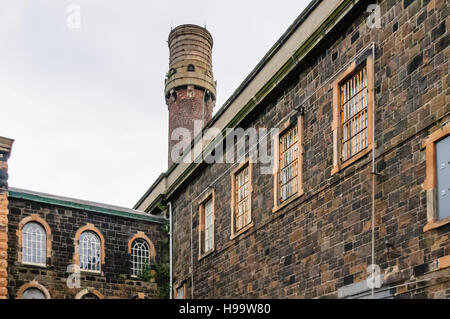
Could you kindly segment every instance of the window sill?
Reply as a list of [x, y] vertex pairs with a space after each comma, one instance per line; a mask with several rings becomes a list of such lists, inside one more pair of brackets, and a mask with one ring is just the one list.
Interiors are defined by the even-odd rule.
[[252, 220], [250, 223], [238, 231], [234, 233], [230, 236], [230, 240], [233, 240], [246, 232], [254, 226], [254, 222]]
[[209, 251], [202, 254], [198, 256], [198, 261], [199, 261], [205, 258], [215, 252], [215, 248], [214, 248], [210, 250]]
[[336, 166], [334, 166], [331, 172], [331, 176], [335, 175], [337, 173], [346, 168], [360, 159], [368, 154], [372, 151], [372, 145], [370, 144], [365, 150], [355, 155], [349, 159], [342, 163]]
[[423, 231], [423, 232], [427, 232], [432, 230], [437, 229], [445, 225], [450, 224], [450, 217], [448, 217], [442, 220], [431, 220], [424, 226]]
[[296, 195], [288, 199], [280, 204], [279, 204], [272, 209], [272, 213], [276, 213], [277, 212], [291, 203], [299, 198], [303, 195], [303, 190], [299, 190], [301, 191]]

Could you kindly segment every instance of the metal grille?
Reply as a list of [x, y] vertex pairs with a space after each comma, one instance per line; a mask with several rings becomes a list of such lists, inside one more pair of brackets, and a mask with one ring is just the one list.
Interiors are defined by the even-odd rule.
[[23, 228], [22, 235], [22, 262], [29, 264], [46, 265], [46, 233], [44, 228], [38, 223], [31, 222], [26, 224]]
[[94, 232], [90, 231], [86, 231], [81, 234], [79, 242], [80, 252], [80, 267], [82, 270], [93, 271], [100, 271], [100, 259], [101, 253], [100, 240], [98, 236]]
[[280, 176], [279, 180], [280, 186], [280, 202], [282, 202], [294, 195], [298, 192], [298, 178], [297, 180], [298, 172], [298, 130], [297, 125], [295, 125], [280, 137]]
[[247, 225], [251, 222], [250, 207], [249, 184], [249, 167], [247, 166], [238, 173], [235, 178], [236, 180], [236, 203], [235, 226], [235, 230], [238, 231]]
[[204, 252], [206, 252], [210, 251], [213, 247], [213, 214], [212, 199], [209, 199], [204, 205], [205, 219], [205, 223]]
[[342, 136], [342, 161], [346, 161], [363, 150], [368, 147], [368, 128], [367, 97], [368, 93], [367, 84], [367, 73], [366, 66], [365, 66], [359, 70], [349, 79], [340, 86], [341, 94], [341, 100]]
[[144, 266], [148, 266], [150, 262], [149, 251], [149, 246], [147, 242], [142, 239], [138, 239], [133, 242], [132, 247], [132, 255], [131, 253], [132, 261], [132, 275], [137, 276], [141, 274], [144, 268]]

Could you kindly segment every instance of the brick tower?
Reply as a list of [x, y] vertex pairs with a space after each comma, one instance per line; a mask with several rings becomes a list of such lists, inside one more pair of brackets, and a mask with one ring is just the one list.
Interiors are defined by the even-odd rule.
[[165, 96], [169, 111], [169, 152], [168, 161], [169, 167], [173, 164], [172, 155], [172, 147], [180, 141], [171, 140], [172, 132], [177, 128], [186, 128], [190, 131], [192, 139], [194, 136], [194, 121], [198, 120], [203, 122], [203, 126], [207, 124], [211, 119], [216, 97], [216, 85], [212, 70], [212, 52], [213, 40], [211, 34], [204, 28], [194, 25], [189, 24], [178, 26], [170, 32], [168, 43], [170, 52], [169, 69], [165, 82]]

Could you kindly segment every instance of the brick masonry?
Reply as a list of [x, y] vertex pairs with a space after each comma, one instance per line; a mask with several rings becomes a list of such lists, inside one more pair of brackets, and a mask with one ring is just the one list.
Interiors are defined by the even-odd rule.
[[205, 94], [205, 89], [196, 88], [178, 87], [170, 96], [167, 101], [169, 112], [169, 157], [168, 162], [170, 167], [173, 163], [171, 156], [171, 150], [179, 141], [171, 139], [172, 132], [178, 128], [185, 128], [189, 130], [191, 138], [194, 138], [194, 121], [200, 121], [203, 123], [207, 123], [211, 118], [215, 102], [210, 94]]
[[[364, 48], [375, 42], [376, 165], [381, 175], [376, 177], [376, 194], [375, 263], [380, 266], [387, 287], [401, 286], [388, 290], [396, 298], [450, 298], [449, 270], [445, 262], [450, 254], [449, 224], [428, 232], [422, 231], [427, 222], [426, 193], [423, 189], [426, 168], [425, 153], [421, 148], [423, 141], [450, 117], [448, 59], [450, 54], [448, 27], [450, 23], [447, 1], [440, 0], [390, 1], [376, 1], [382, 11], [382, 29], [369, 29], [366, 24], [365, 7], [354, 13], [307, 59], [308, 63], [298, 70], [248, 118], [243, 127], [280, 127], [283, 119], [302, 103], [306, 108], [303, 123], [303, 195], [273, 214], [273, 176], [260, 174], [260, 164], [254, 164], [253, 175], [252, 212], [255, 226], [234, 240], [230, 240], [230, 191], [229, 164], [216, 164], [205, 166], [171, 198], [174, 214], [174, 289], [186, 282], [188, 298], [193, 293], [194, 298], [336, 298], [343, 287], [363, 282], [367, 277], [367, 267], [371, 262], [371, 212], [372, 180], [370, 154], [335, 175], [331, 175], [333, 163], [332, 110], [333, 95], [330, 78], [334, 76]], [[215, 252], [198, 261], [198, 198], [211, 182], [225, 173], [214, 185], [217, 199], [215, 206]], [[191, 203], [193, 214], [193, 247], [190, 246], [190, 222]], [[387, 250], [386, 240], [393, 244], [393, 249]], [[191, 247], [194, 266], [191, 274]]]

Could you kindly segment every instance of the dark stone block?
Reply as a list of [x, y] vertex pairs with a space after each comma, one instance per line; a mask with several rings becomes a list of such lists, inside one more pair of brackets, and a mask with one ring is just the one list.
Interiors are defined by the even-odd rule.
[[336, 60], [338, 56], [338, 52], [334, 52], [332, 55], [332, 60], [335, 61]]
[[405, 9], [415, 0], [403, 0], [403, 5]]
[[345, 252], [349, 251], [353, 249], [353, 243], [351, 242], [344, 245], [344, 250]]
[[344, 277], [344, 286], [352, 284], [354, 279], [353, 280], [353, 275], [349, 275], [349, 276]]
[[445, 33], [446, 29], [446, 21], [444, 20], [436, 27], [432, 30], [431, 35], [432, 41], [436, 40], [439, 37]]
[[393, 32], [396, 32], [398, 29], [398, 22], [396, 22], [393, 26]]
[[421, 13], [417, 19], [417, 21], [416, 25], [418, 26], [424, 22], [427, 16], [427, 11], [424, 11], [422, 14]]
[[351, 38], [351, 43], [353, 44], [359, 37], [359, 31], [357, 31]]
[[428, 267], [429, 268], [427, 264], [421, 264], [423, 265], [419, 265], [413, 268], [413, 272], [415, 276], [419, 276], [424, 274], [428, 271]]
[[423, 60], [423, 56], [422, 53], [413, 58], [411, 62], [409, 63], [408, 68], [408, 74], [410, 74], [416, 70], [421, 64]]
[[286, 256], [284, 261], [284, 265], [287, 266], [291, 264], [292, 262], [292, 255], [288, 255], [290, 256]]

